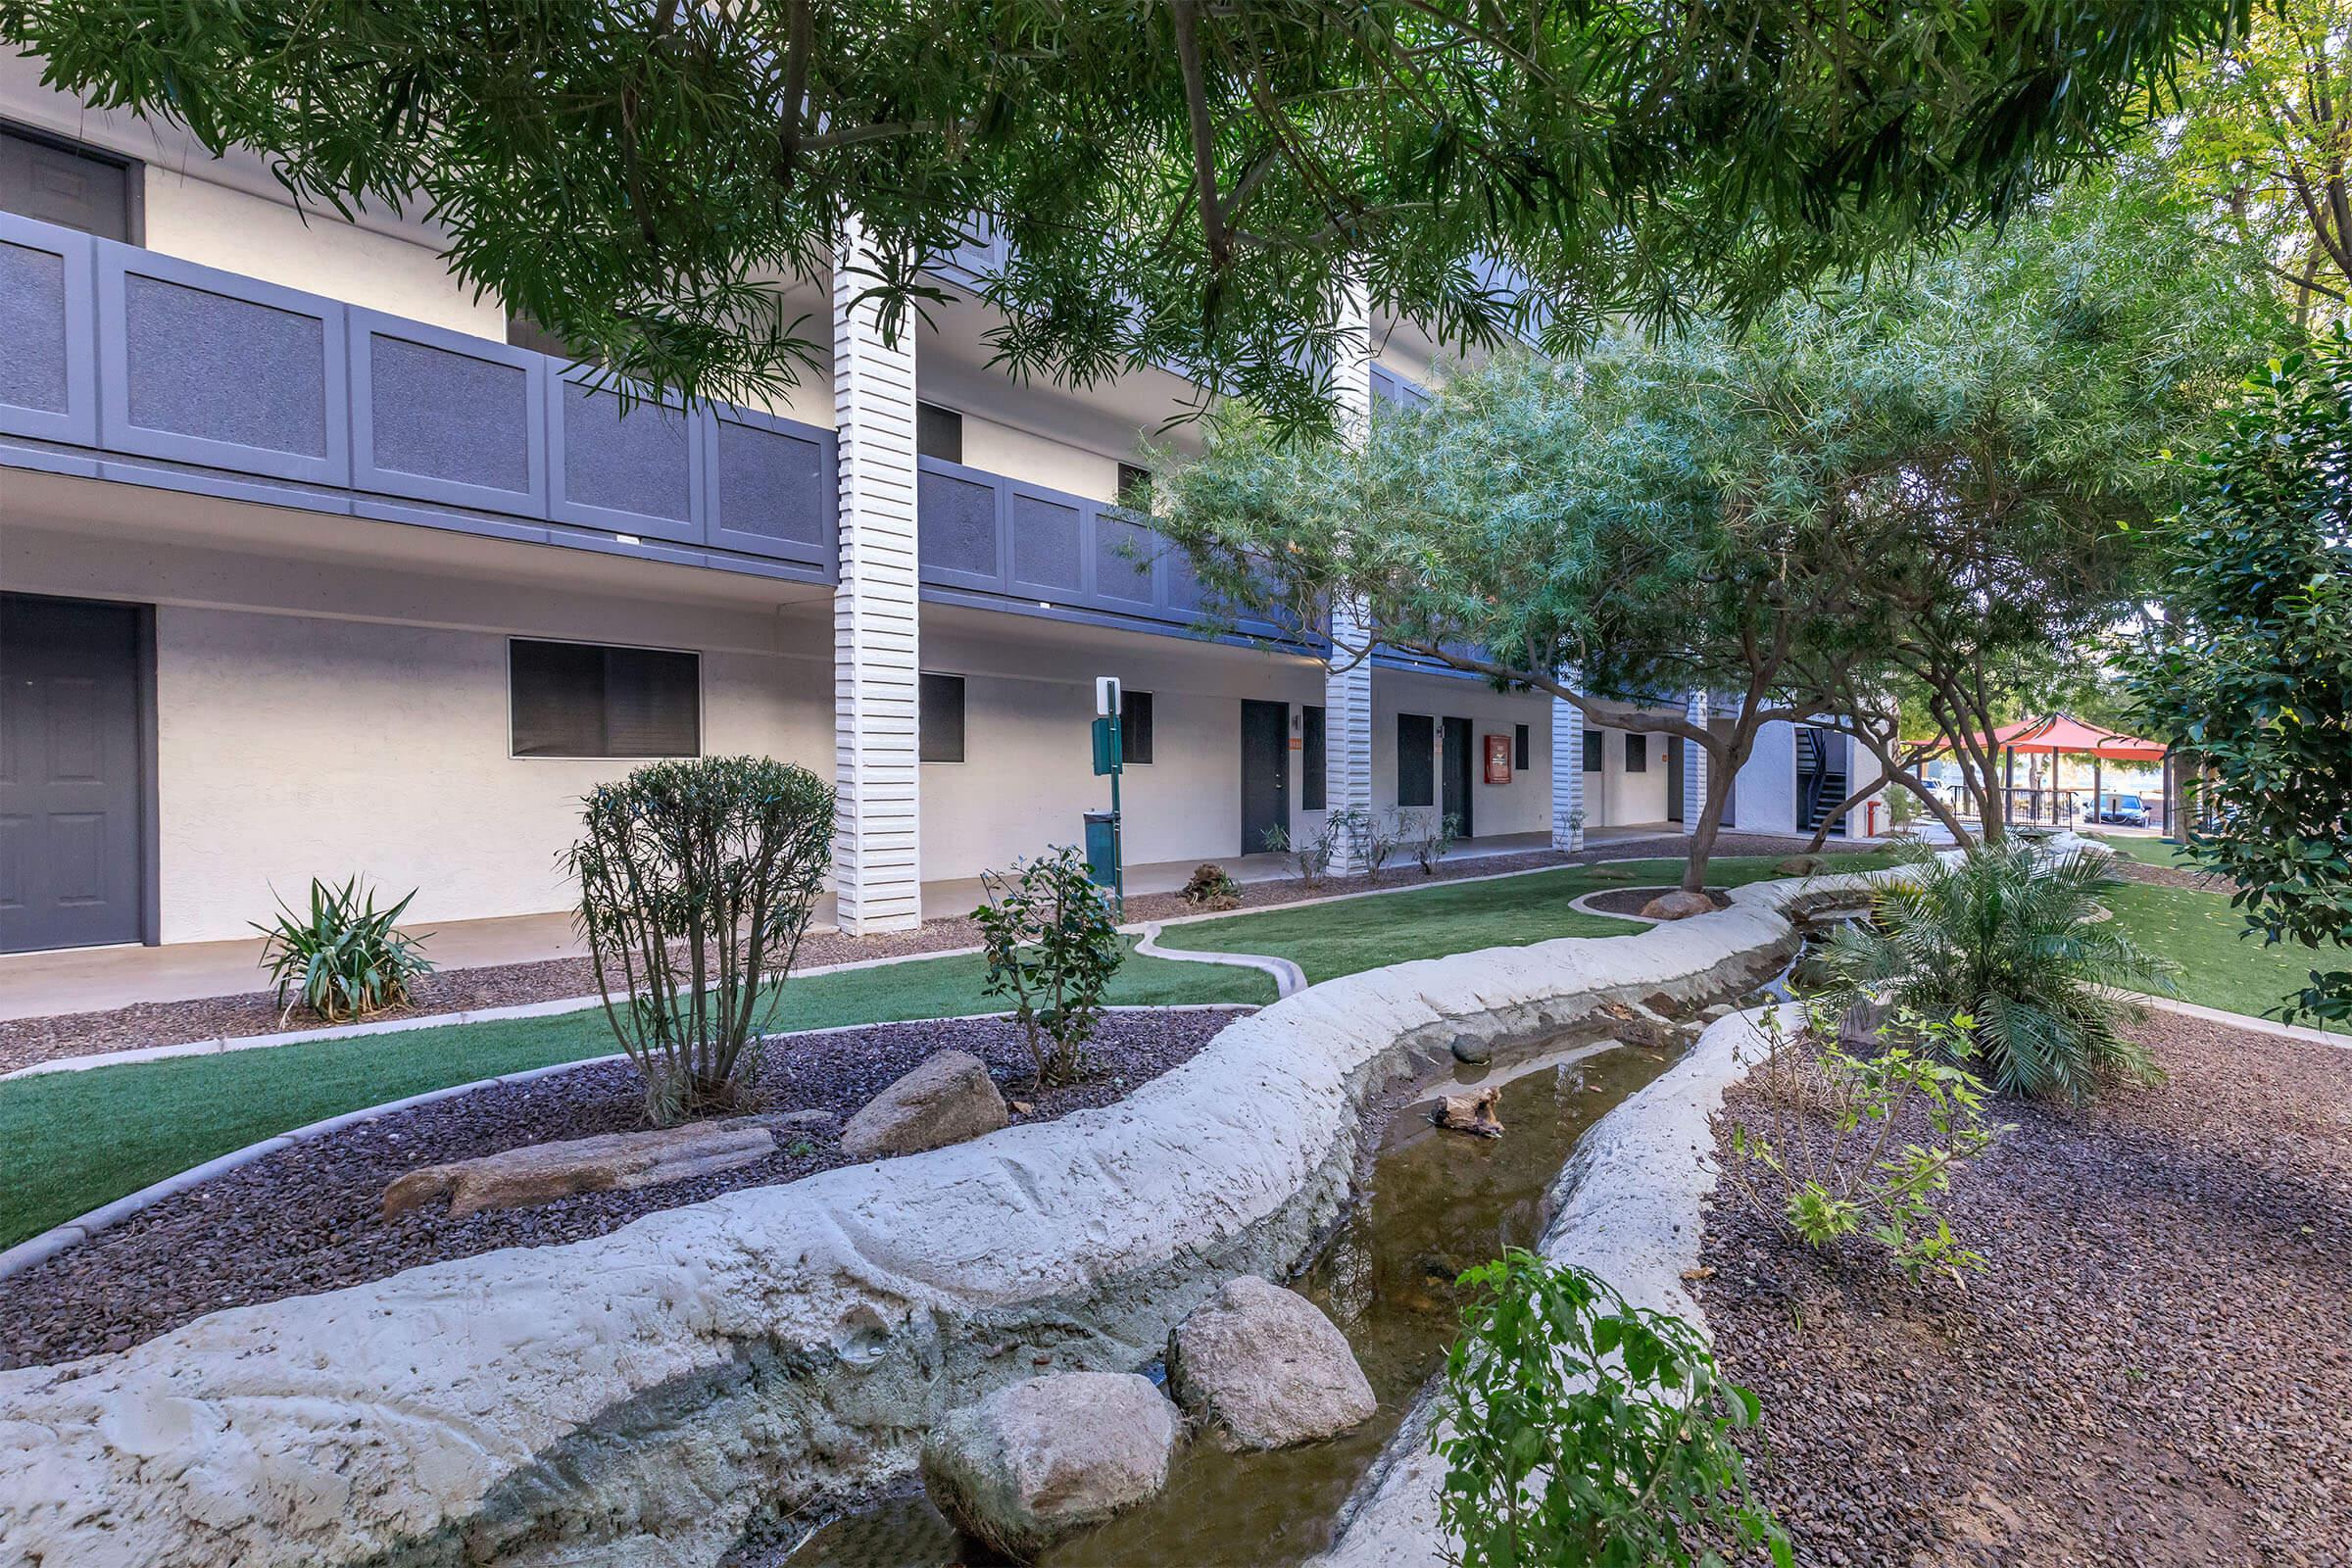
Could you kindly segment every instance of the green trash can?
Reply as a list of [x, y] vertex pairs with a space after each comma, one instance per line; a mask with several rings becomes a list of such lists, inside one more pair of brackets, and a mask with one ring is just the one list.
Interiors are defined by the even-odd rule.
[[1085, 851], [1091, 879], [1101, 887], [1115, 888], [1117, 884], [1118, 858], [1117, 839], [1119, 815], [1116, 811], [1089, 811], [1085, 813]]

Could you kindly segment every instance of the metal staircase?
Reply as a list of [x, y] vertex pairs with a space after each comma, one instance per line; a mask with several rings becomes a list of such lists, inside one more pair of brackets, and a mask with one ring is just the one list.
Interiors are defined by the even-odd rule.
[[[1848, 791], [1847, 737], [1830, 733], [1806, 724], [1796, 726], [1796, 827], [1802, 833], [1817, 829], [1828, 811], [1843, 801]], [[1842, 817], [1831, 828], [1831, 836], [1845, 836], [1847, 822]]]

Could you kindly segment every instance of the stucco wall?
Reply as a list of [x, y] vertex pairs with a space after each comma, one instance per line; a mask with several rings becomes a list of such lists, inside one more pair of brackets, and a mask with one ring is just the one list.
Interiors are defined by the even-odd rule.
[[[1433, 719], [1432, 776], [1441, 808], [1451, 810], [1454, 805], [1443, 799], [1443, 720], [1447, 717], [1469, 718], [1472, 729], [1471, 817], [1475, 837], [1483, 838], [1548, 830], [1550, 822], [1550, 718], [1548, 698], [1498, 694], [1480, 681], [1381, 668], [1374, 670], [1372, 754], [1374, 809], [1385, 813], [1396, 808], [1398, 714], [1426, 714]], [[1531, 728], [1529, 768], [1514, 769], [1509, 784], [1484, 784], [1483, 748], [1485, 735], [1499, 734], [1508, 739], [1519, 722]]]
[[507, 314], [496, 298], [476, 300], [431, 247], [352, 226], [328, 214], [302, 215], [290, 206], [152, 165], [145, 168], [146, 246], [156, 252], [463, 332], [504, 341]]
[[1600, 727], [1603, 767], [1599, 773], [1587, 773], [1588, 827], [1660, 822], [1666, 819], [1668, 804], [1667, 737], [1653, 733], [1645, 734], [1646, 769], [1636, 774], [1625, 770], [1627, 731]]

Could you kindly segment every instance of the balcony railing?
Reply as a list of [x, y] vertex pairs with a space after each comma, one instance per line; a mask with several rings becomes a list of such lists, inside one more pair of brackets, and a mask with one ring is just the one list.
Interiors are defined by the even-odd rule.
[[593, 372], [533, 353], [0, 213], [0, 463], [348, 514], [821, 581], [837, 572], [837, 488], [834, 433], [746, 410], [637, 403], [624, 414], [618, 398], [585, 384]]

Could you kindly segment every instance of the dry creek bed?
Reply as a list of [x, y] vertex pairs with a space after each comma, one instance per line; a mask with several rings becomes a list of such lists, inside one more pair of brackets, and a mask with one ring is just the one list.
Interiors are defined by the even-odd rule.
[[1727, 1373], [1758, 1394], [1766, 1413], [1754, 1454], [1758, 1486], [1808, 1565], [1981, 1565], [1984, 1568], [2352, 1563], [2352, 1054], [2156, 1012], [2133, 1029], [2167, 1075], [2156, 1086], [2116, 1088], [2080, 1110], [1999, 1101], [1995, 1120], [2017, 1124], [1992, 1152], [1958, 1176], [1946, 1209], [1956, 1232], [1989, 1262], [1966, 1287], [1912, 1287], [1858, 1252], [1830, 1267], [1733, 1200], [1710, 1217], [1699, 1295]]
[[536, 1144], [644, 1126], [640, 1081], [627, 1062], [597, 1063], [517, 1085], [502, 1085], [390, 1114], [271, 1154], [154, 1206], [0, 1284], [0, 1368], [43, 1364], [127, 1348], [219, 1309], [345, 1287], [423, 1264], [503, 1249], [569, 1243], [609, 1233], [650, 1212], [697, 1202], [738, 1189], [786, 1183], [854, 1161], [837, 1147], [841, 1124], [872, 1097], [935, 1052], [958, 1048], [982, 1056], [1007, 1097], [1031, 1104], [1015, 1125], [1110, 1103], [1193, 1056], [1248, 1007], [1206, 1007], [1107, 1013], [1090, 1049], [1093, 1072], [1075, 1083], [1029, 1095], [1030, 1058], [1015, 1026], [1002, 1019], [934, 1020], [771, 1040], [756, 1082], [762, 1111], [828, 1110], [829, 1123], [778, 1128], [776, 1153], [731, 1171], [630, 1191], [582, 1194], [528, 1208], [484, 1211], [453, 1222], [438, 1204], [386, 1220], [379, 1210], [385, 1185], [409, 1169]]

